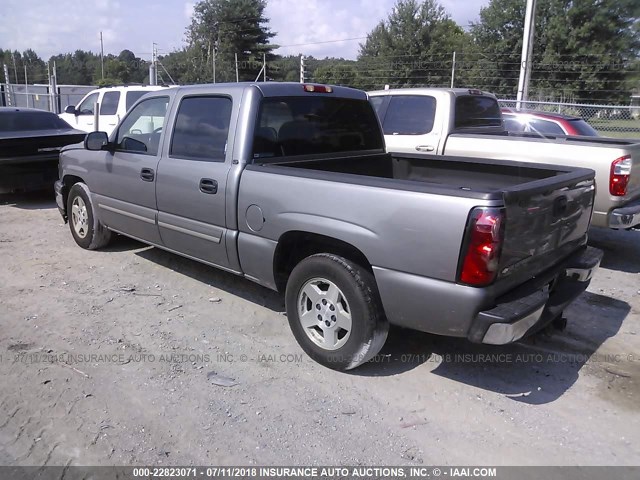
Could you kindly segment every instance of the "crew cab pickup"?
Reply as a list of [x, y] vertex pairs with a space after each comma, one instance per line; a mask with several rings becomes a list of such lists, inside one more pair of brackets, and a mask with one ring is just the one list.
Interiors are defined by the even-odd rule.
[[247, 278], [284, 294], [289, 325], [300, 346], [315, 360], [334, 369], [351, 369], [374, 357], [385, 342], [389, 323], [443, 335], [466, 337], [474, 342], [505, 345], [550, 323], [587, 287], [603, 253], [585, 245], [594, 196], [593, 172], [587, 169], [445, 157], [428, 159], [412, 154], [393, 156], [386, 153], [381, 127], [365, 92], [347, 88], [295, 83], [242, 83], [179, 87], [150, 93], [133, 106], [109, 138], [104, 132], [89, 132], [83, 145], [67, 147], [60, 155], [60, 180], [55, 184], [57, 204], [78, 246], [89, 249], [106, 246], [113, 231]]
[[433, 88], [406, 88], [369, 92], [371, 101], [381, 119], [388, 151], [400, 153], [420, 153], [427, 156], [446, 155], [486, 158], [509, 161], [515, 159], [520, 161], [589, 168], [595, 170], [597, 190], [592, 222], [592, 226], [625, 229], [640, 227], [640, 142], [608, 138], [527, 133], [507, 133], [504, 128], [502, 115], [495, 96], [478, 90]]

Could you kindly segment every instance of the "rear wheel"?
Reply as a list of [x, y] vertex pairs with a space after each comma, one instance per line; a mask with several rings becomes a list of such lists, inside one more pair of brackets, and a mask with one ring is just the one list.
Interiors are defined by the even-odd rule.
[[91, 201], [89, 190], [85, 183], [76, 183], [71, 187], [67, 201], [67, 211], [71, 233], [74, 239], [79, 246], [86, 249], [97, 249], [106, 246], [109, 242], [111, 238], [111, 233], [105, 226], [101, 224], [97, 218], [94, 207]]
[[286, 292], [286, 307], [290, 327], [296, 339], [306, 353], [312, 358], [323, 365], [336, 370], [350, 370], [368, 361], [378, 353], [384, 344], [388, 331], [388, 324], [384, 315], [373, 275], [367, 270], [345, 258], [331, 254], [318, 254], [306, 258], [294, 268], [288, 280]]

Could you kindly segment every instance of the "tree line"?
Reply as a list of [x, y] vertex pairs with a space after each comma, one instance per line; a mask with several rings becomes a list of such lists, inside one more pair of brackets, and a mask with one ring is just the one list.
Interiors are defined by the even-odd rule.
[[[515, 97], [520, 67], [526, 0], [491, 0], [480, 12], [479, 19], [466, 30], [456, 23], [438, 0], [398, 0], [386, 19], [380, 21], [361, 43], [357, 60], [306, 57], [306, 78], [311, 81], [345, 85], [366, 89], [419, 85], [430, 86], [449, 86], [455, 69], [454, 86], [488, 89], [504, 97]], [[530, 97], [546, 100], [590, 101], [596, 103], [628, 101], [630, 93], [640, 87], [640, 3], [635, 0], [538, 0]], [[266, 0], [201, 0], [195, 5], [191, 23], [186, 28], [186, 42], [182, 48], [159, 57], [158, 75], [163, 82], [185, 84], [216, 82], [235, 81], [237, 76], [242, 81], [252, 81], [264, 75], [261, 71], [266, 58], [268, 79], [276, 81], [298, 81], [300, 74], [300, 57], [275, 55], [278, 45], [271, 42], [274, 36], [265, 13]], [[124, 50], [118, 55], [109, 54], [101, 61], [100, 55], [82, 50], [53, 56], [46, 63], [32, 50], [21, 52], [0, 49], [0, 58], [8, 67], [10, 80], [22, 84], [26, 76], [30, 83], [47, 82], [47, 64], [56, 64], [58, 84], [94, 84], [148, 83], [148, 61], [135, 56], [130, 50]], [[454, 70], [453, 51], [456, 55]]]

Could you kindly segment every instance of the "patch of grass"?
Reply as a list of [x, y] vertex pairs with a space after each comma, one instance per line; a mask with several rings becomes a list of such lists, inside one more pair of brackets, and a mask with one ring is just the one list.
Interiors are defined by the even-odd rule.
[[592, 118], [587, 122], [603, 136], [619, 138], [640, 138], [640, 119], [604, 119]]

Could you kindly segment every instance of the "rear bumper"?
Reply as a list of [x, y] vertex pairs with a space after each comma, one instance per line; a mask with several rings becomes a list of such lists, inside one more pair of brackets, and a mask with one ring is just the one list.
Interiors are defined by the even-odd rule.
[[600, 250], [589, 247], [582, 247], [563, 261], [517, 287], [506, 290], [499, 284], [478, 288], [373, 266], [373, 270], [388, 321], [394, 325], [440, 335], [468, 338], [471, 342], [482, 343], [490, 327], [495, 324], [504, 324], [493, 328], [488, 340], [515, 341], [551, 321], [588, 286], [592, 275], [599, 265], [602, 255]]
[[640, 199], [632, 202], [623, 207], [612, 210], [609, 215], [609, 227], [615, 229], [626, 229], [640, 226]]
[[59, 180], [54, 183], [56, 203], [59, 211], [66, 224], [67, 220], [66, 206], [64, 200], [64, 184]]
[[0, 164], [0, 193], [25, 192], [51, 188], [51, 184], [58, 177], [57, 160], [52, 161], [48, 158], [40, 159], [36, 162], [8, 163], [3, 160]]
[[479, 312], [471, 326], [468, 337], [473, 342], [498, 345], [514, 342], [541, 329], [562, 313], [563, 309], [573, 301], [587, 288], [594, 273], [598, 268], [603, 255], [602, 251], [592, 247], [588, 247], [567, 260], [563, 265], [560, 274], [544, 285], [534, 288], [530, 285], [518, 292], [511, 292], [503, 298], [499, 299], [495, 308]]

